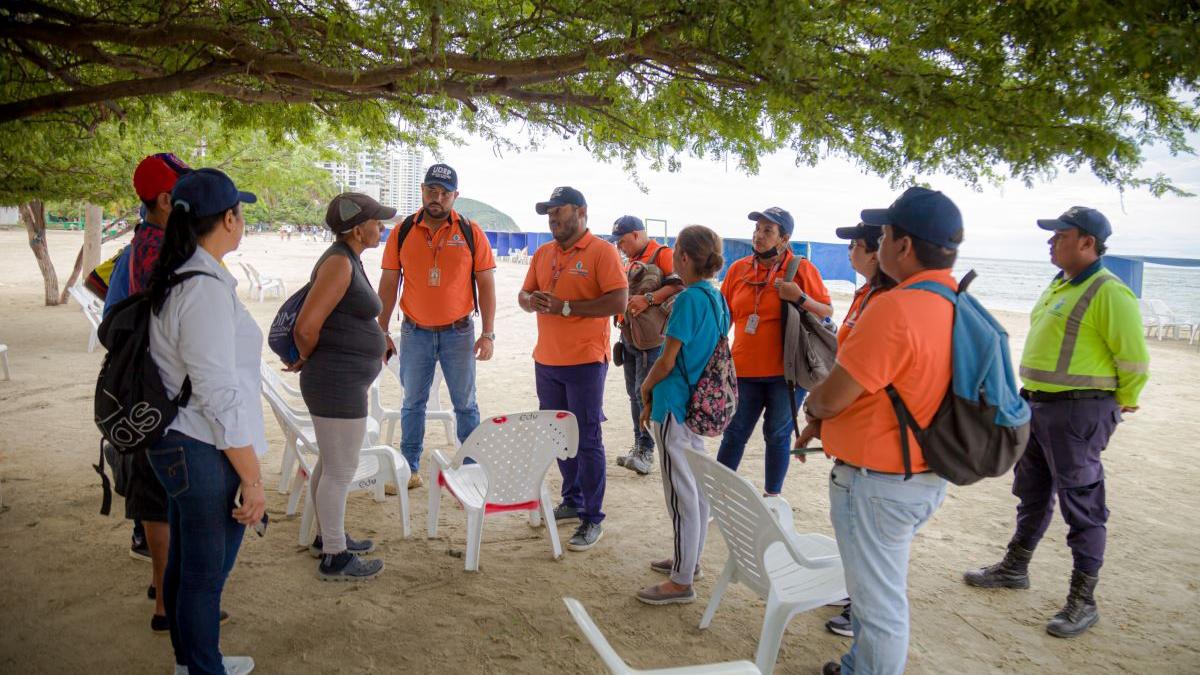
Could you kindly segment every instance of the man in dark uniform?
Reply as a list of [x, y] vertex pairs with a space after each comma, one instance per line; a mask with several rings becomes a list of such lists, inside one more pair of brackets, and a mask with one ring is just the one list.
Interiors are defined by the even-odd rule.
[[1137, 299], [1132, 291], [1101, 265], [1111, 227], [1099, 210], [1074, 206], [1058, 218], [1037, 221], [1041, 228], [1055, 232], [1049, 240], [1051, 262], [1061, 270], [1033, 308], [1029, 333], [1022, 356], [1020, 374], [1032, 410], [1031, 435], [1026, 451], [1014, 469], [1013, 493], [1019, 498], [1015, 531], [1002, 562], [963, 574], [965, 583], [976, 587], [1028, 589], [1028, 562], [1053, 517], [1053, 501], [1056, 495], [1069, 530], [1067, 541], [1075, 563], [1065, 606], [1046, 624], [1047, 632], [1058, 637], [1078, 636], [1097, 622], [1098, 613], [1093, 594], [1104, 555], [1107, 517], [1104, 476], [1100, 455], [1124, 413], [1137, 411], [1139, 394], [1149, 378], [1149, 361]]

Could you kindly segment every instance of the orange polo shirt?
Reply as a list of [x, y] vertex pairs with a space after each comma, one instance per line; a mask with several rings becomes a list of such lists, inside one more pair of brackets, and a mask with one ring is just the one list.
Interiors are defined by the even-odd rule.
[[[734, 324], [734, 339], [731, 352], [738, 377], [770, 377], [783, 375], [782, 326], [782, 302], [773, 284], [775, 279], [782, 279], [792, 253], [788, 251], [766, 266], [756, 263], [752, 255], [734, 262], [729, 269], [721, 286], [721, 292], [729, 305]], [[816, 267], [804, 258], [798, 268], [794, 280], [805, 294], [818, 302], [831, 304], [830, 296]], [[755, 334], [748, 334], [745, 330], [749, 317], [757, 311], [759, 323]]]
[[[587, 231], [569, 250], [563, 251], [555, 240], [539, 247], [533, 256], [522, 289], [527, 292], [542, 291], [566, 301], [591, 300], [628, 285], [616, 248]], [[544, 365], [561, 366], [606, 362], [610, 354], [610, 325], [607, 317], [584, 317], [537, 313], [538, 336], [533, 355], [536, 362]]]
[[[649, 242], [639, 257], [627, 260], [623, 268], [628, 279], [628, 272], [634, 263], [655, 264], [662, 270], [664, 278], [673, 274], [673, 252], [671, 248], [662, 245], [653, 240], [649, 240]], [[624, 314], [616, 316], [618, 325], [624, 324]]]
[[837, 342], [839, 347], [845, 342], [856, 325], [867, 305], [887, 290], [883, 288], [874, 288], [868, 283], [856, 290], [847, 313], [837, 333]]
[[[486, 235], [475, 222], [469, 221], [475, 248], [473, 260], [460, 225], [461, 214], [452, 211], [449, 219], [435, 233], [423, 219], [423, 210], [415, 213], [415, 222], [404, 242], [403, 250], [398, 250], [399, 226], [394, 229], [385, 246], [381, 268], [387, 270], [403, 270], [404, 282], [401, 287], [400, 307], [403, 314], [416, 323], [427, 326], [440, 326], [452, 323], [469, 315], [474, 310], [474, 291], [471, 286], [471, 268], [478, 272], [494, 269], [496, 265]], [[430, 286], [430, 272], [436, 261], [440, 274], [440, 285]]]
[[[951, 380], [953, 306], [944, 299], [930, 292], [904, 289], [920, 281], [932, 280], [952, 288], [958, 287], [949, 270], [927, 270], [909, 278], [887, 293], [873, 298], [837, 354], [837, 362], [866, 391], [848, 407], [822, 424], [822, 443], [827, 453], [855, 466], [895, 474], [904, 473], [898, 421], [885, 387], [893, 384], [920, 427], [928, 425], [944, 397]], [[915, 436], [909, 430], [911, 469], [915, 473], [929, 470]]]

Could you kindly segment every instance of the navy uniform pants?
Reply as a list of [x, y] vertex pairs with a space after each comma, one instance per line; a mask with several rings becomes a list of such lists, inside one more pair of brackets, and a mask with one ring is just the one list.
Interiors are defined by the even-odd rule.
[[1052, 520], [1056, 496], [1068, 529], [1067, 543], [1072, 552], [1074, 568], [1090, 575], [1096, 574], [1102, 565], [1106, 538], [1106, 524], [1109, 513], [1105, 503], [1104, 474], [1100, 456], [1120, 420], [1120, 408], [1112, 397], [1101, 398], [1032, 402], [1031, 436], [1024, 454], [1014, 469], [1013, 494], [1019, 498], [1015, 541], [1025, 549], [1034, 550]]

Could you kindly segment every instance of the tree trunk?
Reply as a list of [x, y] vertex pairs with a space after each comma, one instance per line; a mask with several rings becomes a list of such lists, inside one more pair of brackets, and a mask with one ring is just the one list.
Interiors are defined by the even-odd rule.
[[60, 304], [58, 292], [58, 278], [48, 251], [45, 217], [44, 204], [41, 200], [32, 200], [20, 205], [19, 210], [21, 219], [27, 231], [30, 246], [37, 260], [44, 280], [45, 300], [45, 306], [54, 306]]

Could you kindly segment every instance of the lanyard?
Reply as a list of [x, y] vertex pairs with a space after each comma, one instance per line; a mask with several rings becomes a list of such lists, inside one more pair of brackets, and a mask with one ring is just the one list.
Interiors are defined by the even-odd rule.
[[562, 272], [567, 269], [567, 265], [577, 256], [582, 249], [578, 248], [577, 246], [573, 246], [572, 253], [566, 257], [565, 263], [561, 258], [559, 249], [555, 249], [555, 255], [551, 267], [552, 275], [550, 287], [547, 292], [553, 294]]
[[[423, 232], [427, 242], [427, 247], [433, 250], [433, 269], [438, 267], [437, 261], [441, 250], [445, 247], [450, 235], [452, 229], [452, 216], [445, 221], [445, 222], [438, 232], [431, 232], [427, 227]], [[442, 237], [440, 242], [435, 246], [435, 240], [442, 230], [445, 230], [446, 235]]]
[[782, 258], [772, 266], [765, 279], [760, 282], [757, 280], [758, 268], [758, 262], [752, 262], [755, 277], [754, 281], [747, 282], [757, 287], [755, 295], [754, 309], [753, 314], [757, 315], [758, 313], [761, 296], [765, 290], [766, 286], [773, 278], [776, 273], [780, 268], [783, 261]]

